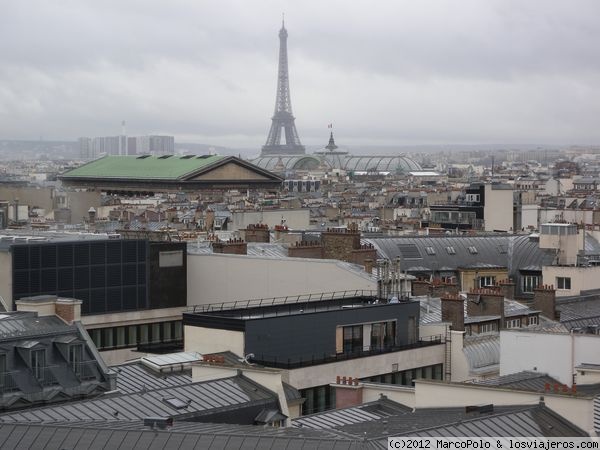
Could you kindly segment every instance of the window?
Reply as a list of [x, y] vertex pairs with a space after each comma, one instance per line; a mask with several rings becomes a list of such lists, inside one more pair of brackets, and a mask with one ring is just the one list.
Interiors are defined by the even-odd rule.
[[468, 249], [471, 254], [478, 254], [478, 252], [477, 248], [473, 246], [469, 246]]
[[137, 326], [133, 325], [128, 327], [128, 344], [131, 345], [135, 345], [138, 343], [138, 339]]
[[528, 323], [530, 326], [533, 325], [537, 325], [539, 324], [539, 320], [538, 316], [529, 316], [528, 319]]
[[481, 276], [483, 277], [479, 277], [479, 286], [480, 288], [484, 287], [493, 286], [495, 285], [496, 277], [494, 276]]
[[177, 321], [175, 322], [174, 323], [174, 339], [177, 340], [181, 340], [183, 337], [183, 328], [182, 323], [181, 321]]
[[126, 328], [124, 327], [117, 327], [116, 330], [116, 346], [119, 347], [125, 347], [126, 345]]
[[106, 328], [102, 329], [102, 347], [105, 348], [112, 348], [114, 345], [113, 332], [113, 328]]
[[101, 349], [102, 347], [102, 343], [101, 334], [102, 330], [100, 329], [93, 329], [89, 331], [89, 332], [94, 343], [97, 349]]
[[447, 248], [446, 246], [447, 253], [451, 255], [452, 255], [456, 254], [456, 252], [453, 246], [448, 246]]
[[72, 369], [76, 375], [80, 375], [81, 369], [81, 363], [83, 359], [83, 349], [82, 345], [78, 344], [69, 346], [69, 363]]
[[557, 289], [566, 290], [570, 290], [571, 288], [571, 278], [569, 277], [556, 277], [556, 283]]
[[426, 253], [429, 255], [435, 255], [436, 253], [435, 249], [432, 247], [426, 247]]
[[166, 267], [179, 267], [183, 266], [183, 251], [179, 250], [180, 251], [167, 251], [159, 252], [159, 267], [163, 268]]
[[142, 324], [141, 326], [140, 324], [139, 335], [139, 343], [142, 344], [147, 344], [149, 341], [149, 325], [147, 324]]
[[6, 354], [0, 354], [0, 387], [4, 387], [6, 383]]
[[484, 323], [479, 325], [479, 333], [487, 333], [496, 331], [496, 324], [492, 322], [487, 322], [489, 323]]
[[343, 343], [344, 353], [350, 353], [359, 352], [363, 350], [363, 328], [361, 324], [356, 326], [351, 326], [343, 327]]
[[538, 275], [526, 275], [522, 277], [523, 292], [526, 293], [533, 293], [535, 288], [537, 288], [539, 284], [540, 278]]
[[163, 326], [163, 342], [168, 342], [172, 340], [172, 323], [170, 322], [166, 322], [162, 324]]
[[521, 319], [519, 318], [515, 318], [517, 319], [511, 319], [506, 321], [506, 327], [507, 329], [516, 328], [520, 328], [521, 326]]
[[371, 349], [377, 350], [381, 350], [387, 348], [393, 347], [395, 343], [396, 331], [396, 325], [395, 321], [387, 321], [389, 322], [375, 323], [371, 324]]
[[46, 366], [45, 349], [40, 350], [33, 350], [31, 353], [31, 367], [35, 377], [39, 381], [44, 381], [44, 370]]
[[479, 202], [480, 200], [480, 194], [466, 194], [466, 201], [469, 202]]

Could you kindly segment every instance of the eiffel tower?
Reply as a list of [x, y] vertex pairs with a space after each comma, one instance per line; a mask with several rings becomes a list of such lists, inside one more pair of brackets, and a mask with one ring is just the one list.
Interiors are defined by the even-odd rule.
[[[295, 125], [295, 120], [292, 111], [289, 84], [287, 46], [287, 41], [288, 33], [282, 20], [282, 27], [279, 33], [280, 44], [279, 53], [279, 58], [278, 77], [275, 109], [270, 130], [265, 144], [262, 148], [261, 156], [274, 154], [291, 155], [305, 154], [305, 148], [301, 143]], [[285, 138], [285, 143], [282, 143], [282, 133]]]

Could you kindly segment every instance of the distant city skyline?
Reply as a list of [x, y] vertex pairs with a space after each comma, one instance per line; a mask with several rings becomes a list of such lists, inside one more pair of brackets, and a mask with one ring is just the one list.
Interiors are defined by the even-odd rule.
[[596, 55], [600, 40], [600, 31], [595, 22], [600, 13], [600, 4], [593, 1], [437, 1], [327, 2], [258, 2], [228, 1], [205, 5], [183, 0], [175, 4], [152, 1], [136, 3], [82, 1], [77, 3], [7, 2], [0, 17], [0, 139], [76, 140], [80, 136], [120, 135], [122, 119], [127, 121], [127, 135], [174, 134], [176, 142], [192, 142], [260, 151], [265, 142], [273, 108], [281, 11], [286, 12], [290, 76], [297, 130], [307, 148], [326, 145], [331, 122], [340, 146], [492, 145], [540, 145], [599, 144], [600, 140], [600, 65]]

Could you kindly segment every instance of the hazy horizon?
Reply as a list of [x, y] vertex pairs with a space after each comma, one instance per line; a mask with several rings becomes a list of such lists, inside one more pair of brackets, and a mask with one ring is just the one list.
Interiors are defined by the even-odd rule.
[[598, 60], [600, 3], [594, 1], [504, 0], [453, 2], [449, 0], [358, 2], [227, 1], [203, 4], [187, 0], [169, 2], [145, 1], [17, 2], [4, 2], [0, 19], [0, 50], [4, 60], [0, 70], [0, 139], [52, 140], [120, 134], [122, 120], [127, 121], [127, 135], [172, 134], [179, 141], [259, 151], [266, 138], [274, 105], [281, 12], [286, 11], [291, 97], [299, 136], [305, 146], [324, 146], [328, 140], [328, 123], [333, 123], [338, 144], [349, 147], [366, 146], [408, 147], [423, 146], [549, 146], [594, 145], [600, 141], [600, 64]]

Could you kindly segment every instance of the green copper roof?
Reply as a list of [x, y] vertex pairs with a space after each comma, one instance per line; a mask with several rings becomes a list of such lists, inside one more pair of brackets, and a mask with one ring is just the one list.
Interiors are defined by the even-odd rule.
[[152, 156], [142, 155], [140, 156], [107, 156], [85, 164], [62, 175], [66, 178], [114, 178], [123, 179], [130, 178], [161, 179], [165, 180], [176, 179], [222, 160], [227, 157], [217, 155], [184, 157], [176, 156]]

